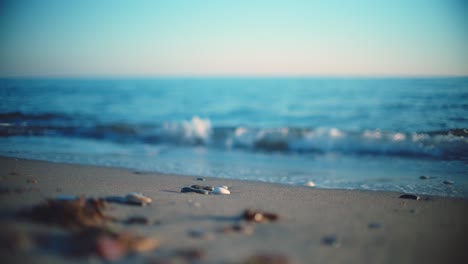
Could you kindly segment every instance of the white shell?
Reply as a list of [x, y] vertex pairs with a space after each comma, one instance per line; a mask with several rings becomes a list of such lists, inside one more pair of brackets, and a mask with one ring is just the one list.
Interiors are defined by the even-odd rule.
[[151, 203], [152, 201], [152, 199], [143, 195], [142, 193], [133, 192], [128, 194], [127, 193], [126, 198], [127, 200], [133, 202], [137, 202], [137, 203], [141, 202], [146, 203]]
[[316, 184], [312, 181], [309, 181], [307, 182], [303, 185], [310, 187], [314, 187], [315, 185]]
[[215, 187], [211, 193], [214, 194], [219, 194], [226, 195], [231, 193], [228, 189], [221, 187]]
[[217, 186], [228, 190], [231, 189], [225, 185], [219, 185], [221, 186]]

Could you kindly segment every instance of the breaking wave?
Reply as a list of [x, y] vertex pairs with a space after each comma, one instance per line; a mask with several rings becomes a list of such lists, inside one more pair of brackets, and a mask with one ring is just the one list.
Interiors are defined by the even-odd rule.
[[440, 131], [412, 132], [371, 130], [355, 131], [344, 131], [337, 128], [296, 128], [292, 127], [262, 128], [240, 126], [236, 127], [213, 127], [209, 119], [200, 118], [196, 116], [189, 120], [181, 122], [165, 122], [154, 124], [104, 123], [85, 116], [72, 116], [51, 113], [41, 114], [27, 114], [19, 112], [0, 113], [0, 137], [25, 136], [52, 136], [86, 138], [111, 141], [124, 144], [137, 142], [151, 144], [202, 145], [210, 147], [229, 149], [243, 149], [249, 151], [278, 152], [287, 153], [337, 153], [358, 155], [362, 154], [425, 157], [440, 159], [468, 159], [468, 129], [464, 128]]

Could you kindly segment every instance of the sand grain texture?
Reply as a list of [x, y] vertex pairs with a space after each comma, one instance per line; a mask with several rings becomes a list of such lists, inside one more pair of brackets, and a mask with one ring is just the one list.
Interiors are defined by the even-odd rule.
[[[330, 190], [263, 183], [207, 178], [203, 185], [217, 186], [226, 185], [231, 188], [231, 195], [205, 195], [194, 193], [179, 193], [182, 187], [201, 183], [195, 177], [135, 172], [131, 170], [0, 158], [0, 213], [2, 244], [0, 250], [1, 263], [88, 263], [91, 257], [95, 263], [105, 262], [96, 256], [81, 258], [65, 256], [57, 246], [46, 249], [34, 246], [19, 246], [8, 240], [8, 235], [15, 231], [27, 235], [33, 233], [52, 234], [59, 239], [67, 233], [59, 227], [39, 224], [17, 219], [15, 214], [19, 209], [32, 206], [57, 195], [83, 195], [87, 197], [122, 196], [130, 192], [140, 192], [152, 198], [153, 202], [144, 207], [121, 204], [111, 204], [107, 213], [118, 220], [136, 216], [148, 218], [150, 224], [114, 224], [114, 228], [131, 231], [157, 239], [160, 243], [159, 249], [139, 255], [130, 256], [120, 260], [122, 263], [136, 261], [149, 263], [153, 259], [169, 258], [176, 252], [195, 249], [204, 253], [201, 263], [239, 263], [255, 254], [278, 254], [286, 256], [293, 263], [468, 263], [468, 200], [421, 195], [421, 200], [410, 200], [398, 198], [403, 193], [338, 190]], [[240, 232], [219, 233], [223, 228], [241, 222], [240, 217], [246, 208], [256, 209], [279, 214], [279, 220], [270, 222], [249, 224], [254, 227], [251, 235]], [[190, 236], [191, 229], [209, 234], [209, 239]], [[37, 181], [32, 184], [31, 177]]]

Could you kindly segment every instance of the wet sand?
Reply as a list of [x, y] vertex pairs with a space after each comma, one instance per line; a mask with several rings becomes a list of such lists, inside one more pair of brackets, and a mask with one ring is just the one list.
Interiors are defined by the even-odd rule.
[[[115, 223], [110, 224], [114, 230], [127, 230], [159, 240], [159, 249], [120, 258], [119, 263], [135, 262], [146, 263], [185, 263], [242, 263], [250, 256], [261, 254], [266, 255], [281, 255], [291, 263], [468, 263], [468, 200], [422, 195], [420, 201], [398, 198], [403, 193], [319, 189], [308, 187], [299, 187], [265, 183], [206, 178], [206, 181], [198, 181], [195, 177], [146, 173], [123, 169], [63, 164], [6, 158], [0, 157], [0, 246], [0, 263], [102, 263], [107, 262], [95, 255], [72, 257], [64, 254], [59, 246], [61, 238], [70, 232], [60, 227], [31, 222], [17, 217], [18, 210], [31, 207], [57, 195], [82, 195], [90, 197], [123, 196], [130, 192], [140, 192], [152, 198], [153, 202], [145, 207], [111, 203], [105, 213], [117, 219], [127, 219], [133, 216], [145, 217], [151, 222], [146, 225]], [[280, 215], [278, 220], [266, 223], [246, 223], [238, 218], [246, 208], [262, 210]], [[229, 195], [205, 195], [194, 193], [180, 193], [181, 187], [199, 184], [214, 186], [227, 185], [233, 192]], [[8, 239], [18, 233], [23, 238], [33, 233], [52, 234], [47, 239], [49, 247], [21, 241], [26, 239]], [[180, 251], [194, 250], [204, 256], [200, 259], [177, 257]], [[248, 227], [248, 232], [218, 232], [238, 223]]]

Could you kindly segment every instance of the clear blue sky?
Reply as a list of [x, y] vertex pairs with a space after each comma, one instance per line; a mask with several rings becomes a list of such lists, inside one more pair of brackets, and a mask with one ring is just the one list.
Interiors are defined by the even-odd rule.
[[226, 1], [180, 0], [154, 1], [83, 0], [71, 1], [30, 0], [0, 1], [0, 76], [141, 76], [298, 75], [320, 76], [325, 75], [468, 75], [468, 1], [458, 0], [424, 0], [314, 1], [310, 0], [260, 1], [250, 0]]

